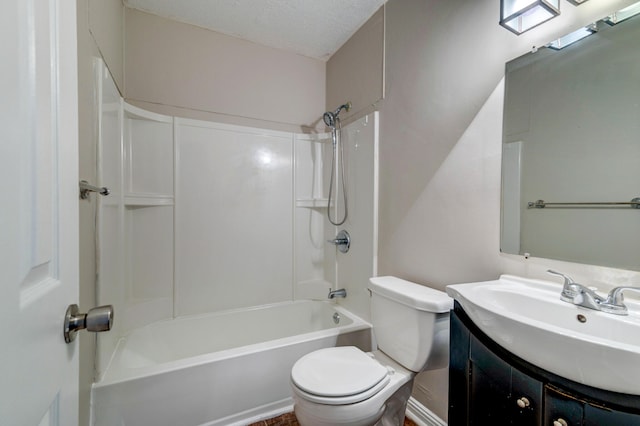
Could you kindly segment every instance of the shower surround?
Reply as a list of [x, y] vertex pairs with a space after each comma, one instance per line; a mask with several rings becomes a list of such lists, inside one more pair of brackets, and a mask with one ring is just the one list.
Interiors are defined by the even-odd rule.
[[[349, 219], [338, 229], [327, 222], [327, 195], [332, 152], [330, 134], [303, 134], [163, 116], [124, 103], [104, 67], [98, 67], [100, 110], [98, 128], [99, 182], [112, 190], [112, 195], [100, 200], [98, 215], [99, 245], [98, 302], [115, 305], [115, 323], [111, 332], [98, 336], [97, 375], [93, 401], [116, 371], [120, 371], [117, 348], [122, 348], [142, 327], [225, 312], [251, 312], [259, 307], [312, 299], [326, 300], [329, 290], [346, 287], [348, 298], [338, 301], [347, 314], [369, 320], [367, 279], [376, 274], [377, 184], [377, 112], [343, 125], [345, 182], [349, 197]], [[335, 238], [339, 229], [347, 229], [354, 242], [348, 254], [342, 254], [325, 241]], [[207, 337], [191, 333], [193, 339], [234, 340], [219, 329]], [[322, 344], [345, 344], [334, 336]], [[286, 323], [275, 321], [272, 326], [286, 328]], [[238, 343], [240, 349], [255, 343]]]

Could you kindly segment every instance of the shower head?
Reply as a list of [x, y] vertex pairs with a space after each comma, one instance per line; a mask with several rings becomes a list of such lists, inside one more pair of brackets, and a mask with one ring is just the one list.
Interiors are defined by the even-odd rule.
[[323, 114], [323, 119], [326, 125], [331, 128], [335, 128], [337, 119], [338, 121], [338, 116], [342, 109], [346, 111], [350, 110], [352, 105], [351, 102], [346, 102], [348, 103], [342, 105], [332, 112], [328, 111]]
[[328, 127], [335, 128], [335, 121], [336, 117], [334, 113], [329, 111], [323, 114], [323, 119], [325, 123]]

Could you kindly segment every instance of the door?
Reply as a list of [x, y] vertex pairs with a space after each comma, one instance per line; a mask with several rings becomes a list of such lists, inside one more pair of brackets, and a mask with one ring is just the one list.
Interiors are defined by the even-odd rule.
[[75, 0], [4, 0], [0, 17], [0, 207], [0, 424], [14, 426], [77, 425], [78, 361], [77, 341], [66, 345], [63, 336], [63, 320], [67, 306], [78, 301], [77, 63]]

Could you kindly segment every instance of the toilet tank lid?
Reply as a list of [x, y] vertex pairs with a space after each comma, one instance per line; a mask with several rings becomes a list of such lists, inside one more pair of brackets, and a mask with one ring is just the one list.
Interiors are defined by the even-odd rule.
[[442, 313], [447, 312], [453, 308], [453, 299], [448, 296], [445, 292], [398, 278], [389, 276], [370, 278], [368, 289], [375, 293], [419, 310], [437, 313]]

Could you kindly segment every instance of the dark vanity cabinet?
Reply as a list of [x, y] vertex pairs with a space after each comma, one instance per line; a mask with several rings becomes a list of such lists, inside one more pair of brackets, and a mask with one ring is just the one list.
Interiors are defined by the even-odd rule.
[[596, 389], [573, 382], [540, 369], [509, 353], [490, 339], [476, 327], [456, 302], [451, 317], [449, 387], [449, 426], [484, 425], [507, 425], [526, 426], [530, 425], [561, 426], [640, 426], [640, 397]]
[[451, 318], [450, 385], [449, 426], [460, 425], [541, 425], [542, 415], [543, 383], [525, 374], [497, 355], [465, 326], [458, 314], [454, 311]]

